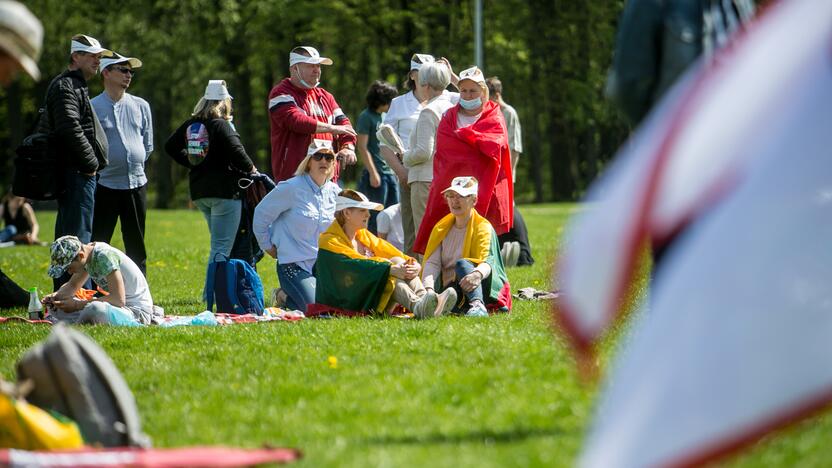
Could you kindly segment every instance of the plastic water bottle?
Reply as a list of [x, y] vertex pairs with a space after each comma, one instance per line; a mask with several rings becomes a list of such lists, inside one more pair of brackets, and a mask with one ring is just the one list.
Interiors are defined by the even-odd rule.
[[29, 289], [30, 299], [29, 297], [28, 314], [29, 320], [42, 320], [44, 316], [43, 313], [43, 308], [38, 296], [37, 288], [34, 287]]

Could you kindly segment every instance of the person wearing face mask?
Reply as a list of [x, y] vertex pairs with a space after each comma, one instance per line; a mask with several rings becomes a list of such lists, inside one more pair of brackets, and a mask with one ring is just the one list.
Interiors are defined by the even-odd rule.
[[490, 223], [498, 235], [507, 232], [513, 225], [513, 192], [511, 159], [505, 122], [499, 104], [489, 100], [489, 93], [483, 73], [478, 67], [470, 67], [459, 74], [460, 99], [458, 104], [446, 111], [437, 129], [433, 167], [433, 180], [428, 197], [426, 210], [415, 240], [414, 252], [424, 253], [433, 226], [450, 211], [441, 191], [450, 185], [454, 178], [463, 175], [473, 176], [479, 181], [476, 208]]
[[297, 46], [289, 53], [289, 64], [290, 76], [274, 86], [269, 94], [270, 135], [272, 155], [271, 159], [273, 180], [279, 182], [291, 178], [313, 140], [329, 142], [335, 151], [337, 160], [332, 179], [337, 182], [340, 171], [339, 161], [349, 165], [356, 163], [355, 145], [357, 136], [348, 118], [330, 93], [319, 87], [321, 75], [321, 65], [332, 65], [332, 60], [321, 56], [315, 48], [307, 46]]

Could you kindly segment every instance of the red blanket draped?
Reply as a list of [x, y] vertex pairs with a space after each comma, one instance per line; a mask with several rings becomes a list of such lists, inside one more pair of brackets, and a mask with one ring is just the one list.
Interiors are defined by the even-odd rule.
[[425, 214], [417, 234], [414, 249], [417, 253], [423, 253], [434, 225], [450, 211], [442, 194], [443, 190], [450, 186], [452, 179], [459, 176], [475, 176], [479, 182], [478, 199], [475, 210], [484, 214], [499, 236], [511, 228], [513, 220], [513, 192], [510, 153], [505, 123], [499, 105], [489, 100], [484, 105], [482, 114], [478, 121], [469, 127], [457, 129], [458, 105], [448, 110], [442, 119], [437, 130], [436, 147], [433, 165], [433, 177]]

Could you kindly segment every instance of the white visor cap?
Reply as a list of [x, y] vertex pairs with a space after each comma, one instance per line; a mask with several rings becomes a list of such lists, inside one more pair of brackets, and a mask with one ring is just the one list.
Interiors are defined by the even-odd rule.
[[71, 53], [82, 52], [93, 54], [97, 54], [101, 53], [103, 57], [109, 57], [113, 55], [112, 51], [103, 48], [97, 39], [85, 35], [81, 35], [83, 40], [89, 44], [79, 41], [71, 40]]
[[142, 61], [136, 58], [122, 56], [117, 53], [113, 53], [113, 56], [108, 58], [102, 58], [100, 62], [100, 71], [102, 71], [108, 67], [108, 66], [123, 63], [129, 63], [132, 69], [137, 69], [142, 67]]
[[289, 58], [289, 67], [299, 63], [317, 64], [326, 65], [332, 65], [333, 61], [329, 58], [321, 57], [317, 49], [309, 46], [299, 46], [292, 50], [302, 49], [310, 55], [308, 56], [290, 51]]
[[336, 199], [336, 212], [348, 208], [360, 208], [377, 211], [383, 211], [383, 205], [379, 203], [369, 201], [369, 200], [365, 195], [360, 192], [356, 192], [361, 199], [360, 201], [338, 195]]
[[461, 196], [465, 197], [478, 194], [478, 182], [475, 177], [467, 176], [460, 177], [456, 177], [451, 181], [451, 186], [441, 192], [444, 194], [447, 192], [452, 191]]

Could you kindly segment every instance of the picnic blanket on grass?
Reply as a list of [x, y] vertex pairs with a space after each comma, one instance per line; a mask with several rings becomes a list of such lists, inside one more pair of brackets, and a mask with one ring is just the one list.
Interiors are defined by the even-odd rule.
[[[282, 309], [274, 307], [265, 308], [264, 315], [246, 314], [242, 315], [219, 313], [215, 314], [207, 311], [197, 315], [167, 315], [163, 317], [154, 317], [153, 324], [165, 327], [193, 325], [226, 325], [280, 321], [297, 321], [306, 318], [302, 312]], [[48, 320], [29, 320], [24, 317], [16, 316], [0, 317], [0, 324], [10, 322], [40, 324], [53, 324]]]

